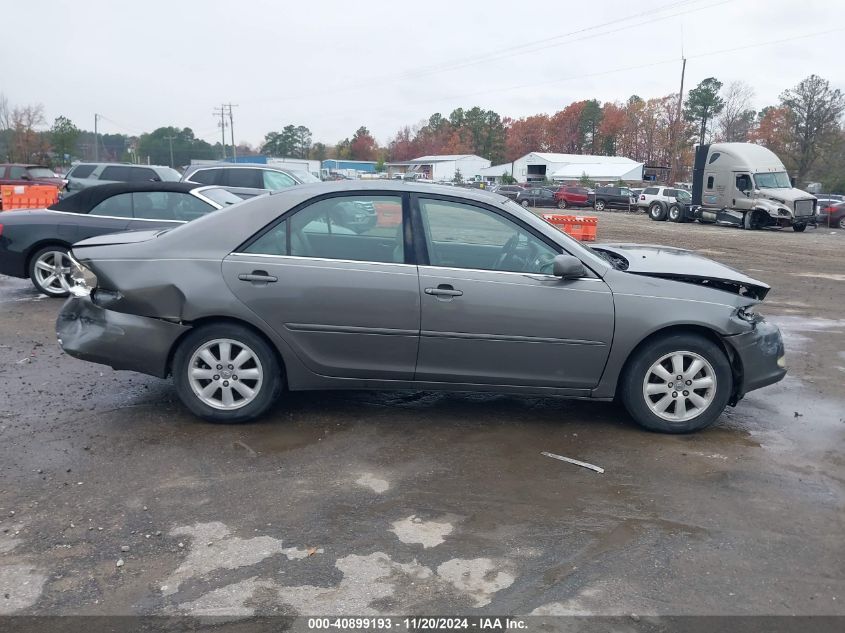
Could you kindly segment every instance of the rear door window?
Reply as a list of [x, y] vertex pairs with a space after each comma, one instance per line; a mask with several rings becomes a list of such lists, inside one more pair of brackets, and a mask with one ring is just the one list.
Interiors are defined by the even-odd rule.
[[127, 182], [130, 177], [130, 167], [126, 166], [105, 166], [99, 176], [99, 180], [108, 180], [122, 182]]
[[233, 187], [254, 188], [261, 189], [265, 188], [262, 176], [262, 170], [249, 168], [236, 168], [234, 169], [227, 169], [225, 173], [227, 180], [226, 185]]
[[263, 188], [273, 191], [278, 191], [295, 185], [298, 183], [287, 174], [280, 172], [268, 170], [262, 170], [263, 174]]
[[221, 184], [221, 177], [222, 169], [199, 169], [188, 177], [187, 180], [202, 184], [213, 185], [217, 185]]
[[160, 179], [154, 170], [144, 167], [129, 167], [129, 182], [143, 182], [160, 181]]
[[135, 192], [131, 194], [133, 198], [134, 218], [139, 219], [149, 219], [187, 222], [202, 216], [214, 210], [212, 206], [187, 193], [177, 192], [170, 192], [155, 191], [151, 192]]

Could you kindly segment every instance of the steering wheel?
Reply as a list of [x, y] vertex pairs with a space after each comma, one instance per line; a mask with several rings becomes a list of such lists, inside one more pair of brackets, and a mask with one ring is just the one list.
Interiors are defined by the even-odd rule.
[[497, 259], [493, 267], [495, 270], [499, 270], [510, 258], [515, 253], [519, 240], [519, 234], [515, 233], [503, 246]]

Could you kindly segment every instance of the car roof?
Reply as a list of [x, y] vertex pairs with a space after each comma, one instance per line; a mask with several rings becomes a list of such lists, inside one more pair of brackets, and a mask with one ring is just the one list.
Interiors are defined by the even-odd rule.
[[31, 163], [0, 163], [0, 168], [11, 167], [22, 167], [27, 168], [38, 167], [50, 169], [44, 165], [37, 164]]
[[239, 168], [268, 169], [276, 171], [291, 172], [289, 171], [300, 172], [305, 170], [273, 164], [257, 163], [215, 163], [211, 164], [191, 165], [185, 169], [184, 175], [191, 174], [202, 169], [235, 169]]
[[75, 212], [87, 212], [104, 200], [117, 194], [139, 192], [169, 192], [188, 193], [204, 186], [194, 183], [172, 182], [158, 182], [124, 183], [120, 182], [89, 187], [63, 199], [48, 208], [52, 210]]
[[116, 166], [139, 167], [158, 169], [164, 168], [167, 169], [171, 169], [168, 165], [144, 164], [139, 164], [124, 162], [101, 162], [85, 161], [73, 164], [70, 168], [73, 168], [84, 165], [105, 166]]

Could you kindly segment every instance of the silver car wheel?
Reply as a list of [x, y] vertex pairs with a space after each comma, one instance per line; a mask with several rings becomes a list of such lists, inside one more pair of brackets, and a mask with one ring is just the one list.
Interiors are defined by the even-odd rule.
[[221, 410], [234, 410], [245, 406], [254, 400], [260, 392], [263, 380], [263, 369], [257, 354], [243, 343], [232, 339], [215, 339], [205, 343], [194, 352], [188, 365], [188, 379], [192, 390], [199, 400], [210, 407]]
[[597, 201], [594, 206], [595, 210], [599, 211], [603, 211], [605, 207], [605, 205], [604, 201]]
[[652, 365], [646, 373], [643, 383], [643, 396], [648, 407], [656, 415], [664, 420], [680, 422], [688, 421], [703, 413], [710, 405], [715, 397], [717, 385], [715, 372], [712, 365], [701, 355], [688, 351], [677, 351], [663, 356]]
[[70, 260], [67, 253], [58, 250], [45, 252], [39, 256], [34, 265], [34, 269], [37, 280], [43, 289], [49, 292], [60, 293], [67, 293], [69, 290]]

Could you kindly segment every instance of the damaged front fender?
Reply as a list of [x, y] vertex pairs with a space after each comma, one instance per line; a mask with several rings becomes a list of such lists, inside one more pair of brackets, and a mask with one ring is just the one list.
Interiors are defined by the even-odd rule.
[[163, 378], [167, 376], [170, 351], [179, 337], [191, 327], [150, 317], [143, 317], [105, 309], [94, 304], [89, 297], [71, 297], [63, 306], [57, 318], [56, 328], [59, 345], [69, 355], [79, 359], [106, 365], [119, 370], [130, 370]]

